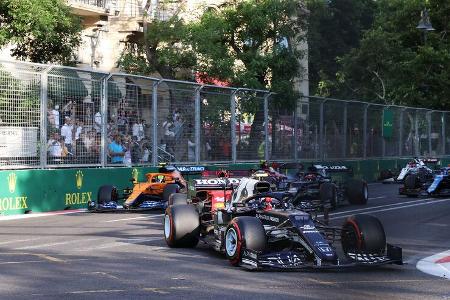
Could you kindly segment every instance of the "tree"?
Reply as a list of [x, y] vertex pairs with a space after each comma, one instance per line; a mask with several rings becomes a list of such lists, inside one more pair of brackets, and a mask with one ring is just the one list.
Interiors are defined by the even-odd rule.
[[334, 91], [334, 83], [336, 75], [340, 68], [337, 58], [348, 54], [352, 48], [358, 47], [364, 31], [372, 27], [373, 17], [376, 7], [376, 1], [372, 0], [332, 0], [328, 1], [318, 0], [307, 0], [307, 7], [310, 12], [308, 20], [309, 73], [309, 78], [311, 94], [323, 96], [330, 96]]
[[[293, 108], [298, 96], [294, 86], [294, 79], [301, 74], [299, 61], [303, 54], [298, 49], [304, 38], [306, 11], [300, 2], [289, 0], [249, 0], [232, 4], [216, 10], [210, 10], [203, 14], [199, 21], [191, 26], [191, 39], [194, 52], [198, 53], [196, 70], [201, 74], [206, 74], [204, 80], [215, 79], [228, 82], [234, 86], [270, 90], [276, 93], [272, 103], [285, 108]], [[263, 108], [261, 98], [257, 99], [253, 93], [240, 94], [241, 99], [239, 103], [241, 111], [254, 115], [248, 146], [245, 152], [253, 154], [257, 152], [258, 143], [261, 139], [261, 134], [263, 122]]]
[[15, 57], [19, 59], [28, 59], [34, 62], [44, 63], [51, 62], [68, 63], [72, 60], [74, 48], [75, 50], [80, 42], [80, 38], [81, 24], [79, 19], [70, 13], [70, 9], [63, 0], [1, 0], [0, 5], [0, 48], [10, 44], [13, 46], [11, 53]]
[[[292, 108], [299, 95], [294, 86], [294, 80], [302, 71], [299, 64], [302, 54], [298, 47], [304, 38], [306, 11], [300, 2], [292, 0], [246, 0], [226, 5], [219, 8], [207, 10], [197, 21], [185, 24], [177, 15], [166, 21], [154, 20], [148, 24], [143, 42], [125, 53], [118, 65], [136, 73], [145, 74], [156, 71], [166, 78], [173, 78], [180, 74], [193, 74], [201, 78], [202, 82], [209, 83], [219, 80], [233, 86], [275, 91], [277, 100], [272, 102], [282, 107]], [[262, 101], [253, 93], [247, 92], [238, 96], [247, 100], [239, 102], [241, 111], [255, 115], [251, 133], [249, 153], [255, 153], [258, 145], [255, 141], [260, 139], [263, 120]], [[193, 72], [179, 72], [190, 68]], [[215, 112], [224, 111], [218, 108]], [[221, 118], [218, 114], [215, 118]]]
[[[441, 0], [428, 0], [428, 6], [432, 24], [436, 31], [421, 32], [416, 28], [424, 3], [420, 0], [403, 1], [399, 0], [380, 0], [373, 28], [366, 32], [359, 47], [354, 49], [340, 60], [341, 68], [337, 80], [338, 89], [335, 96], [346, 98], [355, 98], [382, 103], [425, 107], [437, 109], [450, 109], [450, 88], [448, 84], [450, 77], [450, 42], [448, 36], [450, 25], [449, 16], [450, 2]], [[426, 41], [421, 34], [426, 34]]]
[[157, 71], [163, 78], [170, 79], [192, 79], [192, 76], [187, 76], [181, 71], [192, 68], [195, 64], [195, 57], [187, 42], [188, 34], [188, 28], [182, 19], [177, 15], [172, 15], [168, 20], [153, 19], [149, 22], [144, 24], [144, 35], [143, 39], [129, 44], [129, 46], [123, 53], [118, 63], [119, 67], [132, 74], [149, 75]]

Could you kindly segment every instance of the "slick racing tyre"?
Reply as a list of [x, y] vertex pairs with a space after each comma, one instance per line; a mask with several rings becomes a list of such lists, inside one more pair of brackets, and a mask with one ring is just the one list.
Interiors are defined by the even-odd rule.
[[410, 174], [405, 177], [405, 182], [404, 184], [406, 189], [417, 189], [420, 185], [418, 176], [415, 174]]
[[242, 254], [244, 247], [247, 249], [257, 251], [264, 251], [267, 243], [265, 231], [263, 226], [260, 220], [254, 217], [246, 216], [241, 216], [233, 219], [227, 228], [225, 235], [225, 253], [232, 266], [236, 266], [240, 264], [242, 260]]
[[341, 238], [342, 247], [345, 254], [352, 253], [376, 254], [380, 255], [384, 254], [386, 246], [386, 238], [383, 226], [378, 219], [370, 215], [355, 215], [348, 218], [347, 219], [342, 227]]
[[118, 198], [118, 193], [117, 188], [111, 185], [104, 185], [99, 188], [97, 196], [97, 203], [101, 205], [113, 201], [117, 202]]
[[164, 187], [163, 192], [163, 199], [164, 201], [168, 201], [169, 200], [169, 196], [174, 193], [178, 193], [179, 191], [179, 185], [177, 184], [168, 184]]
[[186, 205], [187, 203], [187, 194], [181, 193], [174, 193], [170, 195], [168, 201], [168, 206], [182, 205]]
[[348, 200], [350, 204], [363, 205], [367, 204], [368, 198], [368, 187], [366, 182], [362, 180], [354, 179], [352, 179], [348, 181], [346, 188], [346, 192]]
[[325, 207], [329, 208], [334, 209], [337, 207], [337, 192], [336, 187], [333, 183], [325, 182], [320, 185], [319, 193], [321, 205], [325, 208]]
[[407, 197], [418, 197], [418, 193], [413, 191], [420, 188], [420, 182], [419, 177], [415, 174], [410, 174], [406, 176], [404, 184], [405, 189]]
[[200, 227], [199, 215], [194, 206], [190, 205], [178, 205], [174, 206], [170, 206], [166, 209], [164, 219], [164, 234], [166, 242], [169, 247], [187, 247], [185, 248], [195, 247], [198, 243], [199, 239]]

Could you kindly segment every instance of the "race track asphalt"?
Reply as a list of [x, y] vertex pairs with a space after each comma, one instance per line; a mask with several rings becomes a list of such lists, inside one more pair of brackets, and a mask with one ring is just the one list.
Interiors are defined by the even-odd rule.
[[371, 184], [369, 188], [370, 198], [368, 206], [343, 206], [331, 214], [332, 224], [340, 225], [348, 215], [355, 213], [369, 213], [378, 217], [384, 225], [388, 241], [403, 248], [405, 266], [385, 266], [380, 268], [339, 271], [273, 272], [251, 272], [230, 266], [224, 257], [203, 245], [193, 249], [168, 249], [163, 239], [161, 212], [124, 214], [110, 213], [79, 213], [12, 220], [0, 219], [0, 299], [155, 299], [379, 299], [450, 299], [450, 280], [429, 275], [416, 269], [416, 264], [420, 259], [450, 249], [450, 198], [406, 198], [397, 195], [398, 185]]

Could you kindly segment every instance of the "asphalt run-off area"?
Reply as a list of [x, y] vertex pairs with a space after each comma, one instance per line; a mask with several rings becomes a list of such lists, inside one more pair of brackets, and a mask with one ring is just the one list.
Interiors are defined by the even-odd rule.
[[374, 268], [349, 269], [336, 271], [264, 272], [251, 272], [230, 265], [224, 256], [201, 244], [192, 249], [168, 248], [163, 238], [162, 211], [146, 213], [91, 213], [75, 211], [61, 213], [33, 214], [24, 216], [0, 217], [0, 299], [150, 299], [154, 298], [171, 299], [336, 299], [450, 299], [450, 198], [409, 198], [398, 195], [398, 185], [369, 184], [369, 202], [367, 206], [342, 206], [330, 214], [331, 224], [340, 225], [351, 214], [370, 214], [379, 218], [384, 225], [388, 242], [403, 248], [404, 266], [391, 265]]

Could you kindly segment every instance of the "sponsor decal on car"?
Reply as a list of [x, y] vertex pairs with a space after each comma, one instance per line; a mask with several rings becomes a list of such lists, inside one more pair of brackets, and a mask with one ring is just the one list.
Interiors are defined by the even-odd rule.
[[179, 172], [202, 172], [206, 170], [205, 166], [178, 166], [176, 167]]
[[224, 179], [215, 178], [211, 179], [194, 179], [195, 185], [209, 186], [213, 186], [229, 184], [239, 184], [240, 180], [236, 178], [230, 178]]

